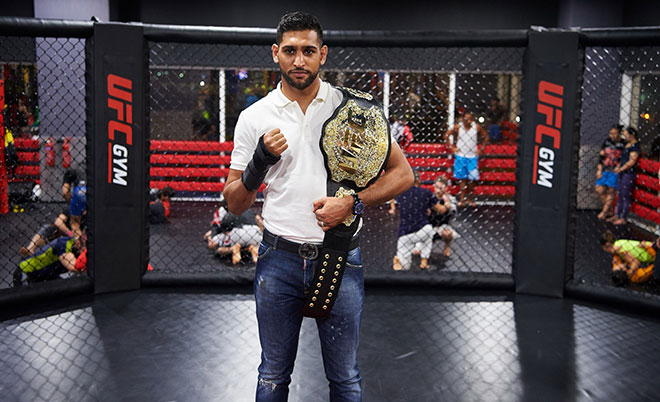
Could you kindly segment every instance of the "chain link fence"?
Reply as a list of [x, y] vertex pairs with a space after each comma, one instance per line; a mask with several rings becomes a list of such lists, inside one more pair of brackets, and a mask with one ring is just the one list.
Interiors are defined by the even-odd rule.
[[635, 292], [643, 297], [660, 294], [659, 282], [653, 280], [652, 266], [655, 253], [652, 244], [660, 234], [660, 121], [660, 74], [660, 47], [597, 47], [586, 47], [582, 96], [582, 109], [575, 221], [574, 268], [569, 273], [569, 284], [584, 284], [614, 292], [614, 287], [623, 288], [622, 292]]
[[0, 37], [0, 107], [3, 116], [0, 130], [4, 130], [4, 164], [0, 168], [0, 186], [7, 191], [0, 201], [2, 228], [0, 232], [0, 289], [23, 286], [40, 282], [73, 277], [87, 277], [84, 257], [78, 260], [85, 249], [86, 233], [86, 165], [85, 40], [80, 38], [44, 37], [6, 37]]
[[[511, 275], [517, 135], [520, 112], [523, 48], [491, 47], [463, 47], [395, 48], [331, 46], [328, 59], [319, 76], [332, 85], [350, 87], [373, 94], [382, 104], [390, 122], [392, 138], [400, 144], [419, 179], [415, 189], [383, 205], [370, 208], [364, 215], [361, 244], [366, 276], [373, 277], [401, 270], [401, 276], [440, 275], [445, 273]], [[150, 270], [168, 273], [215, 273], [249, 277], [255, 267], [250, 251], [262, 239], [257, 223], [261, 207], [260, 196], [252, 209], [238, 219], [227, 214], [220, 197], [230, 162], [234, 127], [240, 112], [275, 88], [280, 80], [279, 68], [273, 64], [269, 46], [179, 43], [151, 41], [149, 47], [150, 184], [152, 197], [150, 239]], [[478, 158], [478, 167], [455, 173], [455, 155]]]

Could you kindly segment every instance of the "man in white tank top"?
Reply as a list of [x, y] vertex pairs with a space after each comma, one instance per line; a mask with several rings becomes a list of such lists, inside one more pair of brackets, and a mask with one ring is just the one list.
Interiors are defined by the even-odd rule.
[[459, 123], [446, 132], [446, 136], [450, 141], [454, 155], [454, 170], [453, 175], [455, 180], [459, 181], [460, 189], [458, 206], [461, 207], [467, 205], [476, 206], [472, 194], [475, 181], [479, 180], [478, 157], [488, 142], [488, 135], [484, 128], [475, 121], [473, 115], [467, 111]]

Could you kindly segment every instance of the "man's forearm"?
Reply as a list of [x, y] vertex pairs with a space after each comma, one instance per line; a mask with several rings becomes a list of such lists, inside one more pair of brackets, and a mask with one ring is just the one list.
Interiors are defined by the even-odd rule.
[[232, 214], [239, 215], [246, 211], [249, 207], [250, 208], [256, 199], [257, 191], [249, 191], [244, 185], [241, 180], [242, 171], [234, 170], [230, 170], [223, 192], [223, 196], [227, 202], [228, 209]]
[[398, 147], [393, 149], [391, 157], [395, 158], [392, 166], [388, 169], [369, 187], [358, 194], [366, 206], [378, 205], [386, 202], [394, 198], [412, 186], [414, 182], [414, 176], [410, 166]]

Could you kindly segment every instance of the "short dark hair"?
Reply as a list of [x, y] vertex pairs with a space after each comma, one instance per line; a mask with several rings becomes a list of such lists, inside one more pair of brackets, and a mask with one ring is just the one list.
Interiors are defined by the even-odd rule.
[[627, 130], [629, 134], [630, 134], [636, 138], [638, 138], [637, 135], [637, 131], [634, 127], [630, 126], [626, 128], [626, 132]]
[[280, 20], [277, 29], [276, 43], [279, 45], [281, 43], [284, 33], [291, 31], [301, 31], [312, 30], [316, 32], [320, 43], [323, 44], [323, 31], [320, 23], [316, 17], [308, 13], [297, 11], [285, 14]]
[[601, 246], [603, 246], [608, 243], [613, 244], [616, 240], [615, 236], [614, 235], [611, 230], [607, 230], [601, 234], [600, 242]]
[[612, 271], [612, 277], [611, 275], [612, 282], [615, 286], [619, 287], [627, 285], [629, 283], [629, 279], [628, 275], [625, 270], [621, 269], [617, 269]]

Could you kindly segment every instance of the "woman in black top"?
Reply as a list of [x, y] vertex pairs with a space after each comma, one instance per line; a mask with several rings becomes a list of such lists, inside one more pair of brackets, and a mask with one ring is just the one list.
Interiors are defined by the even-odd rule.
[[618, 202], [615, 215], [609, 221], [616, 225], [625, 224], [631, 203], [631, 196], [636, 176], [634, 169], [640, 154], [640, 145], [637, 136], [637, 132], [633, 127], [629, 127], [623, 131], [626, 144], [622, 152], [620, 162], [614, 170], [615, 173], [619, 174], [617, 189], [618, 189]]

